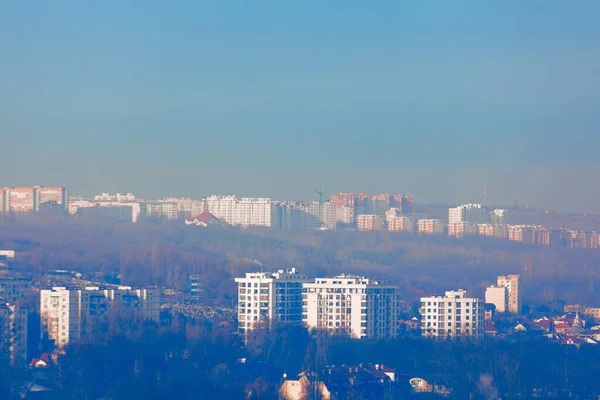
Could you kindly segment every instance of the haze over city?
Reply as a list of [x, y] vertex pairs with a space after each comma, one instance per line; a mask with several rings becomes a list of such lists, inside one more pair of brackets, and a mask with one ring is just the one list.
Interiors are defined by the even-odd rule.
[[335, 5], [312, 2], [208, 3], [187, 1], [174, 4], [106, 1], [99, 3], [40, 3], [34, 7], [22, 2], [4, 3], [0, 17], [1, 62], [0, 125], [5, 150], [0, 160], [4, 185], [67, 185], [74, 194], [91, 195], [100, 191], [133, 191], [143, 196], [203, 196], [216, 193], [291, 199], [309, 199], [313, 188], [322, 185], [328, 193], [350, 191], [414, 193], [420, 202], [454, 204], [482, 201], [483, 184], [488, 185], [488, 202], [501, 205], [524, 204], [541, 208], [599, 213], [600, 184], [594, 175], [598, 168], [600, 85], [598, 3], [593, 1], [508, 1], [498, 5], [472, 1], [434, 4], [385, 2], [376, 6], [352, 0]]

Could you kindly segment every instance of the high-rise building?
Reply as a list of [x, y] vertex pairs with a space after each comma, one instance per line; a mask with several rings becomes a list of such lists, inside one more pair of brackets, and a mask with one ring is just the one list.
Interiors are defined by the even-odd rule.
[[289, 323], [302, 323], [302, 283], [306, 281], [306, 276], [299, 273], [296, 269], [282, 270], [272, 273], [258, 272], [248, 273], [242, 278], [234, 278], [238, 286], [238, 325], [240, 334], [244, 334], [253, 329], [255, 324], [261, 322], [270, 322], [275, 321]]
[[421, 304], [420, 313], [422, 317], [421, 324], [422, 335], [426, 337], [465, 337], [478, 338], [483, 336], [484, 322], [484, 301], [481, 299], [467, 297], [466, 291], [462, 290], [456, 290], [454, 291], [446, 291], [444, 296], [421, 297]]
[[506, 288], [508, 295], [508, 312], [515, 314], [520, 314], [521, 310], [520, 283], [519, 285], [520, 275], [512, 275], [502, 276], [498, 276], [497, 282], [497, 286]]
[[10, 276], [0, 275], [0, 297], [4, 299], [7, 302], [14, 304], [19, 304], [29, 296], [32, 292], [32, 279], [27, 277], [15, 276]]
[[420, 219], [417, 223], [417, 229], [418, 233], [425, 234], [442, 234], [444, 231], [444, 226], [441, 220], [437, 219]]
[[205, 199], [205, 211], [209, 212], [217, 218], [221, 219], [231, 225], [237, 225], [245, 227], [250, 226], [276, 227], [278, 223], [272, 219], [277, 215], [277, 205], [273, 203], [270, 198], [243, 198], [239, 199], [235, 196], [210, 196]]
[[10, 361], [11, 365], [21, 367], [26, 366], [27, 356], [27, 323], [28, 315], [27, 310], [22, 308], [17, 305], [8, 302], [4, 299], [0, 297], [0, 352], [6, 351]]
[[42, 187], [35, 187], [39, 192], [39, 202], [41, 206], [41, 204], [52, 203], [59, 206], [65, 210], [67, 210], [69, 202], [68, 195], [68, 190], [64, 187]]
[[200, 298], [202, 294], [203, 290], [203, 285], [205, 280], [203, 276], [200, 274], [193, 274], [189, 276], [190, 286], [190, 296], [196, 298]]
[[336, 221], [347, 225], [354, 225], [355, 222], [354, 217], [354, 208], [349, 206], [336, 206]]
[[360, 231], [365, 231], [382, 230], [384, 226], [383, 221], [380, 217], [374, 214], [363, 214], [357, 216], [357, 229]]
[[491, 224], [496, 225], [502, 225], [506, 224], [506, 210], [502, 209], [494, 209], [490, 215], [491, 220]]
[[136, 313], [139, 317], [157, 322], [159, 321], [160, 304], [159, 299], [159, 289], [133, 289], [127, 286], [122, 286], [117, 289], [102, 289], [98, 287], [88, 287], [81, 289], [76, 288], [56, 287], [50, 290], [40, 290], [40, 311], [42, 335], [46, 334], [48, 338], [54, 340], [57, 347], [63, 347], [71, 341], [78, 339], [83, 335], [92, 334], [96, 323], [107, 318], [112, 305], [117, 304]]
[[335, 333], [343, 333], [355, 338], [396, 338], [398, 331], [398, 319], [400, 302], [398, 296], [396, 286], [390, 285], [383, 281], [348, 275], [340, 275], [332, 278], [316, 278], [314, 282], [303, 284], [303, 322], [309, 328], [323, 329]]
[[414, 225], [412, 217], [408, 217], [399, 213], [397, 209], [390, 209], [386, 214], [386, 222], [388, 231], [393, 232], [412, 232], [414, 228]]
[[143, 203], [142, 209], [144, 219], [149, 220], [157, 221], [174, 220], [179, 217], [179, 213], [178, 204], [175, 202], [149, 202], [147, 203]]
[[5, 208], [7, 213], [16, 216], [33, 216], [39, 208], [39, 192], [33, 187], [18, 187], [14, 188], [5, 188]]
[[474, 224], [480, 224], [489, 223], [488, 211], [479, 204], [467, 204], [452, 208], [449, 208], [449, 219], [448, 217], [449, 224], [460, 222], [466, 222]]
[[492, 304], [496, 307], [495, 311], [499, 313], [504, 313], [508, 311], [509, 303], [509, 297], [507, 288], [503, 286], [489, 286], [485, 292], [485, 304]]

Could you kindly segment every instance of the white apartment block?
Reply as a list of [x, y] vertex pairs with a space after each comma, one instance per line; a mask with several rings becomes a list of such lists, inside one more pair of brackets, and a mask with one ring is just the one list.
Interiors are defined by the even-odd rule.
[[258, 272], [248, 273], [242, 278], [234, 278], [238, 286], [238, 325], [240, 334], [244, 334], [253, 329], [255, 324], [259, 322], [270, 322], [274, 321], [290, 323], [302, 323], [302, 283], [307, 281], [306, 276], [299, 273], [296, 269], [280, 270], [274, 273]]
[[341, 275], [331, 278], [316, 278], [314, 282], [303, 284], [303, 322], [309, 328], [324, 329], [334, 333], [342, 333], [347, 334], [354, 338], [396, 338], [398, 331], [399, 299], [396, 286], [390, 285], [383, 281], [348, 275]]
[[495, 311], [499, 313], [504, 313], [508, 311], [509, 299], [507, 288], [502, 286], [491, 286], [486, 288], [485, 295], [485, 303], [495, 305]]
[[205, 209], [202, 211], [208, 211], [217, 218], [221, 219], [231, 225], [239, 225], [244, 227], [251, 226], [259, 226], [270, 227], [275, 225], [274, 216], [275, 205], [270, 198], [243, 198], [239, 199], [235, 196], [210, 196], [205, 199]]
[[47, 334], [48, 338], [54, 340], [57, 347], [63, 347], [71, 341], [78, 339], [84, 334], [93, 334], [93, 329], [96, 322], [108, 317], [112, 305], [117, 304], [127, 309], [135, 310], [138, 316], [148, 320], [158, 322], [160, 309], [158, 289], [133, 289], [127, 286], [122, 286], [117, 289], [101, 289], [97, 287], [88, 287], [81, 289], [69, 289], [65, 287], [54, 287], [52, 290], [40, 290], [40, 311], [42, 334]]
[[520, 314], [521, 308], [520, 285], [519, 281], [520, 279], [520, 275], [516, 275], [512, 275], [502, 276], [498, 276], [497, 281], [497, 286], [506, 288], [508, 295], [508, 312], [515, 314]]
[[346, 206], [336, 206], [336, 221], [345, 224], [349, 225], [353, 225], [355, 221], [354, 220], [354, 207]]
[[455, 291], [446, 291], [444, 296], [422, 297], [420, 312], [422, 317], [421, 324], [422, 336], [428, 337], [445, 338], [462, 338], [466, 337], [475, 338], [483, 337], [484, 321], [484, 302], [482, 299], [466, 297], [466, 291], [462, 290]]
[[6, 302], [13, 303], [18, 303], [23, 300], [32, 293], [32, 279], [30, 278], [10, 276], [0, 277], [0, 298], [3, 298]]
[[357, 230], [362, 231], [367, 231], [382, 230], [384, 226], [383, 220], [378, 216], [374, 214], [362, 214], [357, 216]]
[[112, 195], [109, 193], [101, 193], [103, 194], [94, 196], [94, 200], [108, 201], [125, 202], [131, 202], [136, 200], [136, 197], [131, 193], [124, 194], [118, 193]]
[[434, 235], [432, 234], [443, 234], [444, 230], [444, 225], [441, 220], [437, 219], [419, 219], [417, 225], [417, 229], [418, 233]]
[[15, 304], [9, 303], [0, 298], [0, 351], [7, 350], [11, 365], [21, 367], [26, 365], [27, 359], [27, 324], [28, 314], [26, 309], [21, 308]]

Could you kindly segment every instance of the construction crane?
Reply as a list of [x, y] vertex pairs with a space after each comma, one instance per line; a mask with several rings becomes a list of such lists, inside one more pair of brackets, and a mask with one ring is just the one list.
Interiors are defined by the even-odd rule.
[[321, 223], [321, 225], [323, 220], [322, 216], [322, 212], [323, 194], [322, 187], [320, 187], [316, 189], [313, 190], [319, 195], [319, 223]]

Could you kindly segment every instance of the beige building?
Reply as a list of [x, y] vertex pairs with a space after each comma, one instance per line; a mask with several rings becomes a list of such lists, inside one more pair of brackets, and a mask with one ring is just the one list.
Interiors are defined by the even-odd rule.
[[491, 286], [486, 288], [485, 295], [485, 303], [492, 304], [496, 307], [495, 311], [499, 313], [504, 313], [508, 311], [509, 301], [508, 291], [506, 287], [502, 286]]
[[497, 282], [497, 286], [506, 288], [508, 295], [508, 312], [515, 314], [520, 314], [521, 309], [520, 286], [519, 279], [520, 281], [520, 275], [510, 275], [506, 276], [498, 276]]
[[365, 231], [382, 230], [384, 225], [382, 219], [376, 215], [372, 214], [362, 214], [357, 216], [357, 229], [360, 231]]
[[467, 234], [475, 234], [477, 231], [476, 225], [472, 223], [464, 222], [456, 222], [448, 224], [448, 236], [461, 237], [465, 236]]
[[444, 226], [441, 220], [437, 219], [419, 219], [417, 225], [417, 229], [418, 233], [425, 234], [443, 234], [444, 230]]

